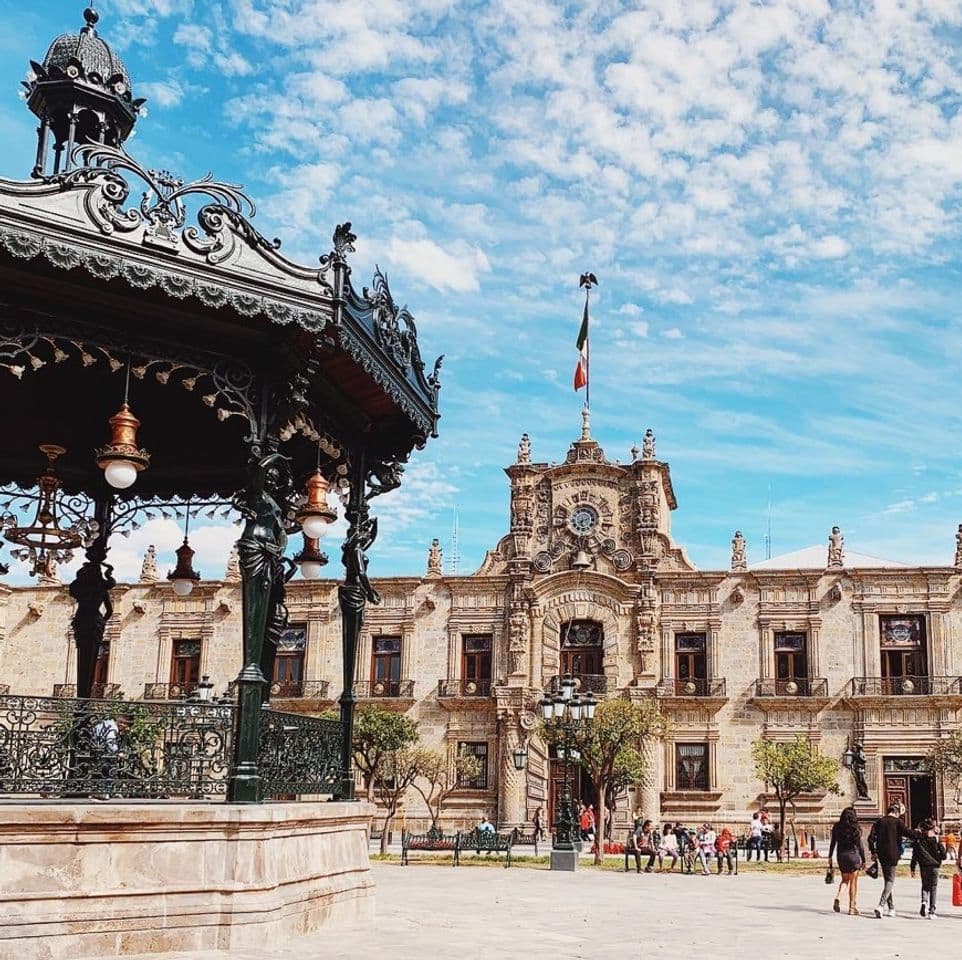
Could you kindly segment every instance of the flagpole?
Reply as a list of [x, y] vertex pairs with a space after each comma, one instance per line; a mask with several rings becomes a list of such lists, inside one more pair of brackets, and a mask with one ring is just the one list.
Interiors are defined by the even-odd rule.
[[[590, 330], [589, 335], [586, 341], [586, 395], [585, 406], [590, 412]], [[590, 294], [590, 283], [587, 283], [585, 292], [586, 296], [585, 309], [588, 313]]]

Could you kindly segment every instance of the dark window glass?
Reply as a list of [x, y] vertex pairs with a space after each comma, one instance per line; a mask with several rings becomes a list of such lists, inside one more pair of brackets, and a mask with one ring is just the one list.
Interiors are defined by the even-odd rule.
[[398, 696], [400, 688], [401, 658], [401, 637], [385, 637], [373, 637], [372, 670], [372, 692], [374, 696]]
[[459, 781], [459, 787], [466, 789], [486, 790], [488, 786], [488, 742], [458, 742], [458, 752], [468, 754], [477, 758], [480, 764], [480, 770], [477, 777], [473, 779], [466, 779]]
[[464, 635], [463, 641], [462, 679], [467, 681], [490, 680], [491, 676], [491, 659], [492, 639], [491, 635]]
[[200, 673], [200, 664], [201, 644], [200, 640], [186, 640], [182, 639], [174, 641], [173, 647], [170, 686], [178, 688], [180, 694], [189, 694], [195, 690], [199, 681]]
[[707, 791], [709, 787], [708, 764], [708, 745], [703, 743], [697, 744], [676, 744], [676, 785], [678, 790], [698, 790]]

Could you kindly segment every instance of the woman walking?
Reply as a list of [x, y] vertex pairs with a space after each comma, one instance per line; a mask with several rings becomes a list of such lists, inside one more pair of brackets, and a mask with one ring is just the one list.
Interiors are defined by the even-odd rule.
[[834, 912], [840, 912], [840, 902], [844, 888], [848, 886], [849, 915], [860, 915], [857, 906], [858, 876], [866, 861], [866, 854], [856, 811], [854, 807], [850, 806], [843, 810], [838, 821], [832, 828], [828, 860], [830, 865], [833, 853], [837, 856], [841, 880], [833, 906]]

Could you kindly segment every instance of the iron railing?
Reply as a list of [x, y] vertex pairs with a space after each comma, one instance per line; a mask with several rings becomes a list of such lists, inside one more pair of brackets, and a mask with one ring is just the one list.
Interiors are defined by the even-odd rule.
[[259, 766], [266, 797], [327, 794], [333, 793], [342, 776], [341, 765], [341, 724], [339, 720], [313, 717], [279, 712], [268, 709], [261, 713], [261, 738]]
[[[232, 750], [237, 711], [232, 703], [174, 702], [134, 702], [0, 695], [0, 794], [51, 797], [78, 797], [155, 799], [225, 797], [233, 758]], [[266, 798], [332, 793], [341, 775], [341, 721], [265, 710], [261, 712], [260, 770]]]
[[185, 699], [197, 691], [200, 682], [191, 682], [186, 684], [166, 683], [146, 683], [144, 691], [144, 700], [180, 700]]
[[353, 689], [355, 697], [362, 699], [396, 698], [407, 699], [413, 698], [414, 692], [414, 680], [380, 680], [378, 681], [359, 681], [354, 683]]
[[65, 683], [54, 684], [52, 695], [55, 698], [76, 698], [77, 693], [75, 684]]
[[441, 679], [438, 685], [438, 698], [485, 698], [490, 696], [491, 690], [491, 679]]
[[229, 769], [234, 707], [230, 706], [180, 703], [138, 703], [118, 701], [12, 696], [0, 696], [0, 793], [51, 796], [88, 796], [141, 798], [196, 797], [225, 795]]
[[683, 697], [726, 698], [726, 682], [724, 678], [713, 679], [695, 678], [686, 680], [672, 679], [663, 681], [656, 687], [651, 689], [655, 696], [660, 698]]
[[887, 696], [962, 695], [962, 678], [939, 676], [935, 677], [901, 677], [893, 678], [871, 677], [854, 677], [850, 684], [851, 696], [856, 697]]
[[271, 684], [270, 692], [272, 697], [278, 699], [299, 699], [328, 700], [330, 684], [325, 680], [303, 680], [301, 681], [293, 681], [275, 682]]
[[120, 684], [116, 683], [99, 683], [93, 683], [91, 697], [95, 699], [117, 700], [123, 697]]
[[[608, 678], [604, 675], [582, 674], [573, 674], [576, 692], [583, 695], [589, 692], [596, 696], [604, 696], [608, 691]], [[560, 692], [562, 675], [550, 676], [546, 689], [548, 693], [555, 695]]]
[[777, 679], [770, 678], [756, 680], [754, 687], [754, 698], [795, 697], [828, 698], [828, 681], [824, 678], [811, 678]]

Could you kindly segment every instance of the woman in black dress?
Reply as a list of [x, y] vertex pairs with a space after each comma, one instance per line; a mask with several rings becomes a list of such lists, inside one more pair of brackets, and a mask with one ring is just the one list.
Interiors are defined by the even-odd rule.
[[838, 821], [832, 828], [828, 859], [830, 864], [834, 853], [837, 858], [838, 867], [841, 874], [841, 882], [833, 906], [834, 912], [840, 912], [840, 901], [844, 888], [848, 885], [849, 903], [849, 915], [858, 915], [857, 902], [858, 876], [866, 861], [866, 855], [856, 811], [854, 807], [850, 806], [843, 810]]

